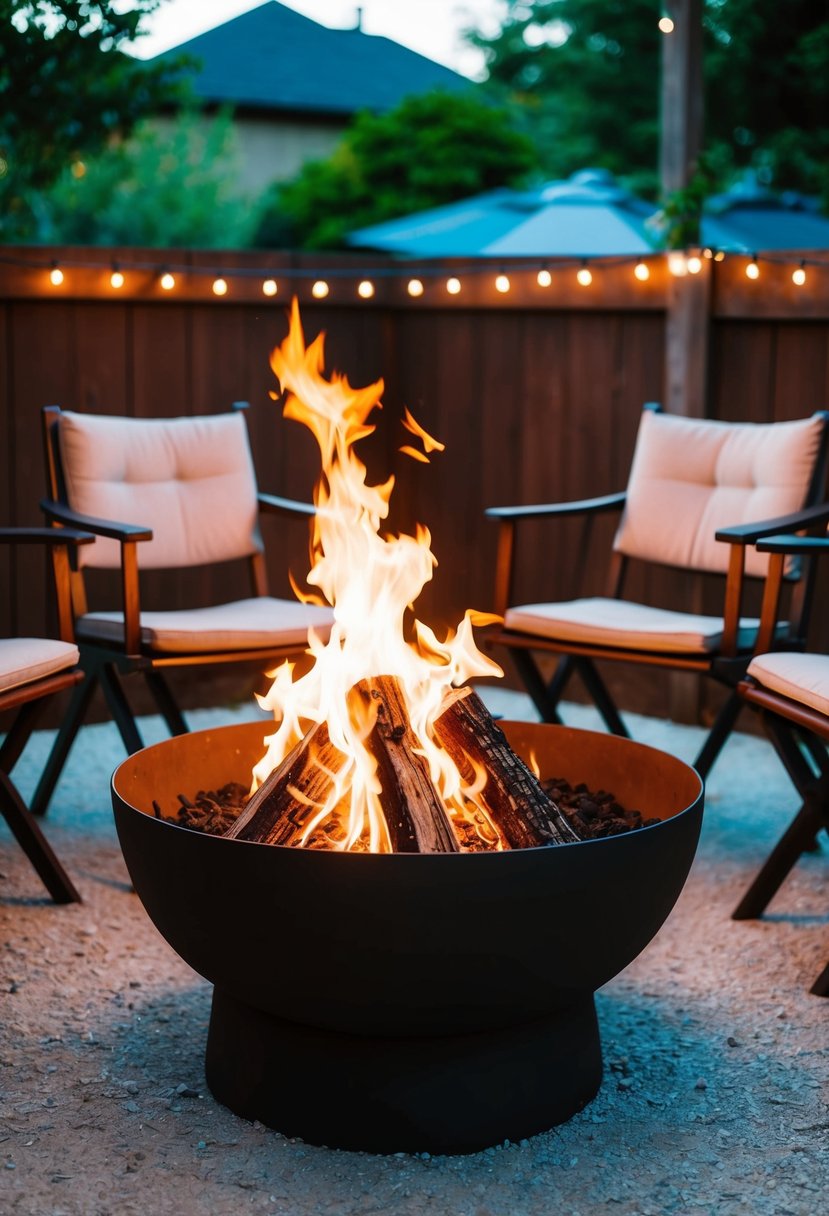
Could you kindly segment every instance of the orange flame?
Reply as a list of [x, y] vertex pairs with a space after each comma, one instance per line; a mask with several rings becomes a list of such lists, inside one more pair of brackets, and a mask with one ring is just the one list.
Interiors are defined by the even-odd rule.
[[[433, 740], [431, 725], [448, 690], [478, 676], [503, 675], [499, 666], [478, 651], [471, 629], [498, 618], [468, 610], [456, 631], [441, 641], [427, 625], [415, 620], [408, 639], [403, 619], [437, 566], [428, 529], [418, 523], [415, 536], [380, 534], [380, 527], [388, 515], [394, 477], [375, 487], [367, 484], [367, 469], [353, 451], [356, 444], [376, 429], [366, 421], [375, 408], [382, 408], [383, 381], [356, 390], [339, 374], [323, 377], [323, 334], [306, 347], [297, 302], [293, 300], [288, 337], [272, 352], [270, 364], [285, 394], [284, 416], [303, 423], [313, 432], [321, 453], [322, 475], [315, 491], [316, 512], [311, 545], [311, 567], [307, 581], [333, 609], [334, 623], [327, 644], [310, 630], [308, 647], [315, 661], [309, 672], [294, 682], [292, 664], [282, 664], [260, 705], [273, 711], [279, 727], [267, 741], [268, 751], [254, 770], [254, 787], [261, 783], [314, 723], [326, 722], [331, 743], [346, 759], [333, 777], [332, 790], [324, 805], [313, 808], [304, 826], [303, 841], [331, 817], [343, 820], [334, 847], [389, 851], [390, 843], [380, 803], [381, 788], [374, 759], [363, 744], [374, 721], [356, 713], [351, 690], [362, 679], [385, 675], [399, 679], [411, 724], [433, 780], [451, 816], [480, 820], [483, 809], [475, 802], [484, 782], [480, 774], [468, 785], [447, 755]], [[406, 411], [404, 425], [428, 452], [444, 450]], [[481, 835], [498, 837], [487, 821]]]

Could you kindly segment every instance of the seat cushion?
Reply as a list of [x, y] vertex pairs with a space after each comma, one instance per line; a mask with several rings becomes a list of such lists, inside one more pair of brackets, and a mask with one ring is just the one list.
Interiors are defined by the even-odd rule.
[[80, 658], [77, 645], [57, 640], [25, 637], [21, 638], [0, 639], [0, 691], [5, 691], [31, 683], [37, 680], [75, 666]]
[[[596, 597], [558, 603], [529, 604], [509, 609], [505, 616], [505, 628], [519, 632], [556, 640], [634, 650], [645, 650], [672, 653], [690, 653], [703, 655], [716, 652], [722, 641], [723, 621], [721, 617], [705, 616], [665, 610], [627, 601]], [[750, 648], [760, 623], [755, 619], [741, 619], [738, 641], [740, 648]]]
[[775, 652], [754, 657], [748, 668], [748, 674], [760, 684], [771, 691], [776, 692], [802, 705], [810, 707], [829, 716], [829, 655], [806, 653]]
[[[141, 647], [165, 653], [198, 653], [212, 651], [239, 651], [268, 647], [303, 646], [310, 626], [325, 639], [333, 622], [331, 609], [268, 597], [260, 597], [206, 608], [174, 611], [141, 612]], [[76, 632], [80, 641], [91, 640], [118, 644], [123, 638], [123, 615], [112, 612], [88, 613], [77, 621]]]
[[[692, 570], [725, 573], [731, 547], [714, 539], [718, 529], [782, 516], [804, 506], [823, 431], [822, 417], [767, 424], [733, 423], [681, 417], [645, 411], [641, 420], [627, 490], [626, 504], [613, 547], [629, 556]], [[749, 547], [745, 554], [746, 572], [757, 577], [765, 574], [769, 557]]]

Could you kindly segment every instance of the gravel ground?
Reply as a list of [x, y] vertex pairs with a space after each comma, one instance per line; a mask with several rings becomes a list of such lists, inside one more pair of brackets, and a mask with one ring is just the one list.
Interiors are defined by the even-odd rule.
[[[113, 726], [84, 728], [46, 823], [49, 836], [82, 891], [84, 905], [57, 908], [41, 897], [36, 877], [6, 832], [0, 829], [0, 910], [4, 944], [0, 974], [0, 1212], [26, 1216], [234, 1216], [238, 1213], [492, 1216], [697, 1213], [809, 1216], [823, 1209], [829, 1182], [829, 1001], [809, 995], [808, 987], [829, 957], [825, 852], [803, 858], [762, 922], [732, 922], [728, 913], [795, 809], [795, 794], [770, 747], [763, 739], [739, 734], [730, 742], [709, 783], [702, 841], [689, 881], [670, 919], [641, 957], [597, 994], [605, 1063], [605, 1079], [596, 1100], [567, 1124], [518, 1145], [508, 1144], [467, 1157], [377, 1156], [312, 1147], [233, 1116], [213, 1100], [204, 1082], [203, 1057], [211, 989], [166, 946], [130, 889], [110, 816], [108, 777], [123, 755]], [[635, 736], [691, 760], [702, 732], [650, 719], [630, 717]], [[26, 792], [51, 738], [46, 731], [34, 738], [17, 774]], [[512, 717], [531, 717], [518, 694], [489, 692], [490, 705]], [[255, 710], [192, 713], [194, 728], [251, 716]], [[593, 726], [591, 711], [573, 705], [566, 716], [574, 725]], [[163, 736], [157, 721], [144, 722], [148, 742]]]

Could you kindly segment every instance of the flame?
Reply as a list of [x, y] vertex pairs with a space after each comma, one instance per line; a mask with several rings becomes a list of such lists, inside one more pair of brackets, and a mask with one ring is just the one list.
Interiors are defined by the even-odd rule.
[[[376, 429], [367, 421], [373, 410], [382, 407], [383, 380], [357, 390], [335, 371], [328, 380], [323, 373], [323, 333], [306, 348], [297, 301], [292, 302], [288, 337], [271, 354], [270, 364], [285, 396], [283, 416], [301, 422], [312, 431], [320, 448], [322, 473], [316, 488], [308, 583], [333, 610], [334, 623], [327, 643], [311, 630], [308, 641], [314, 665], [296, 681], [291, 663], [281, 665], [260, 705], [273, 712], [279, 727], [266, 741], [268, 750], [253, 772], [255, 789], [316, 723], [324, 724], [342, 763], [331, 771], [331, 791], [324, 803], [307, 809], [301, 844], [322, 830], [330, 847], [381, 852], [391, 848], [380, 800], [381, 788], [375, 760], [364, 743], [375, 722], [371, 711], [350, 693], [361, 679], [391, 675], [399, 680], [411, 725], [434, 783], [451, 817], [471, 825], [490, 848], [499, 836], [478, 800], [486, 775], [477, 772], [467, 781], [433, 738], [431, 727], [447, 691], [479, 676], [502, 676], [501, 668], [477, 649], [472, 628], [501, 618], [468, 610], [455, 632], [440, 640], [431, 628], [416, 619], [407, 630], [404, 618], [436, 568], [429, 530], [418, 522], [414, 535], [380, 533], [388, 514], [394, 477], [379, 485], [367, 485], [367, 469], [355, 453], [355, 445]], [[428, 434], [407, 410], [403, 424], [429, 454], [445, 446]]]

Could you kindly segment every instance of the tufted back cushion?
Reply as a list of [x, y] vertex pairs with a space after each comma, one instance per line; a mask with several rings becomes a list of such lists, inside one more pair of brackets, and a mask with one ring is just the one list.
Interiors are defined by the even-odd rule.
[[[714, 540], [718, 528], [769, 519], [800, 509], [805, 504], [821, 440], [823, 422], [819, 415], [797, 421], [768, 424], [732, 423], [694, 419], [645, 411], [641, 419], [627, 492], [626, 506], [614, 543], [615, 549], [626, 555], [699, 571], [726, 572], [730, 547]], [[769, 557], [747, 548], [746, 572], [753, 575], [765, 574]]]
[[[257, 492], [245, 421], [241, 414], [165, 419], [138, 419], [80, 414], [67, 411], [60, 414], [59, 440], [68, 504], [75, 510], [95, 517], [150, 527], [154, 538], [138, 546], [141, 567], [157, 568], [192, 566], [248, 555], [262, 548], [256, 531]], [[114, 568], [120, 564], [119, 543], [102, 538], [81, 555], [88, 566]]]

